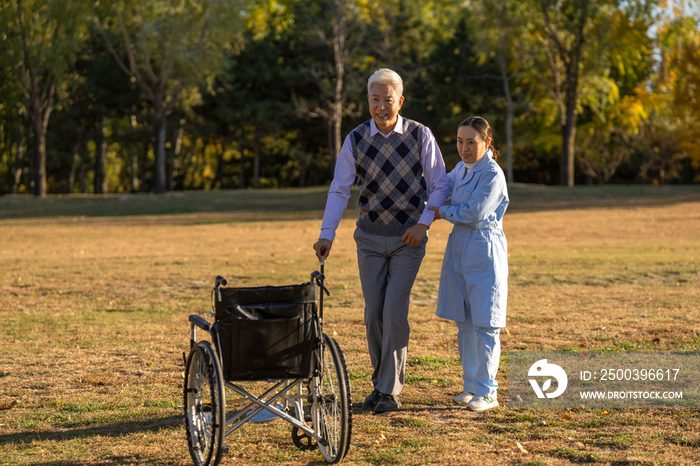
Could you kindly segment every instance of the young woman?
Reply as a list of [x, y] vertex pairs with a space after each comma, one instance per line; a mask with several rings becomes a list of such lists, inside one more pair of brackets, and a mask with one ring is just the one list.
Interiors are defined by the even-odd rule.
[[428, 207], [436, 212], [436, 219], [444, 219], [454, 224], [445, 252], [441, 273], [436, 316], [455, 321], [458, 329], [459, 352], [463, 370], [464, 392], [454, 398], [455, 402], [467, 405], [467, 410], [482, 411], [498, 406], [496, 377], [500, 356], [500, 328], [505, 326], [508, 276], [507, 243], [502, 228], [502, 219], [509, 202], [506, 181], [502, 170], [496, 162], [498, 153], [492, 145], [492, 129], [484, 118], [476, 116], [465, 119], [458, 127], [457, 148], [462, 161], [448, 175], [452, 206]]

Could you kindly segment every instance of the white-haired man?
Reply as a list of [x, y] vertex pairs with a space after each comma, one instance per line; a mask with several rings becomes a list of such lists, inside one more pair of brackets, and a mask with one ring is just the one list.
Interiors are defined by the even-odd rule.
[[384, 68], [376, 71], [368, 80], [368, 99], [371, 118], [348, 134], [338, 155], [333, 182], [330, 187], [319, 239], [314, 245], [317, 257], [328, 257], [343, 211], [347, 205], [351, 188], [356, 178], [360, 192], [357, 207], [360, 212], [354, 236], [357, 246], [358, 264], [365, 304], [365, 323], [369, 353], [373, 369], [372, 381], [374, 389], [361, 406], [379, 413], [399, 410], [400, 404], [397, 396], [404, 386], [406, 358], [410, 330], [408, 320], [410, 293], [424, 255], [428, 237], [427, 233], [435, 214], [425, 206], [443, 206], [448, 194], [448, 182], [441, 152], [431, 131], [421, 124], [403, 117], [398, 113], [404, 102], [402, 78], [395, 72]]

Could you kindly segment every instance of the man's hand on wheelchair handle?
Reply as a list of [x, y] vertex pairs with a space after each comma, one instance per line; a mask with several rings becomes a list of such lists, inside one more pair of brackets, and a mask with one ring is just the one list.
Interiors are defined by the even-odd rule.
[[326, 259], [328, 257], [332, 246], [332, 241], [325, 239], [320, 239], [312, 246], [315, 251], [317, 257], [320, 263], [322, 259]]

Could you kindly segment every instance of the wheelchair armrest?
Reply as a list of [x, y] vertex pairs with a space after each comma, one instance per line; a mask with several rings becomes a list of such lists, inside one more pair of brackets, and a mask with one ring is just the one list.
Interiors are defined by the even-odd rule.
[[190, 315], [188, 320], [204, 330], [208, 332], [210, 332], [211, 328], [211, 324], [207, 321], [201, 317], [197, 315]]

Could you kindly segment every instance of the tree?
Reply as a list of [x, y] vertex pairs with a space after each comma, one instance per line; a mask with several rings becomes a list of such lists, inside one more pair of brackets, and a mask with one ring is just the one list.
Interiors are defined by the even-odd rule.
[[694, 23], [694, 27], [690, 27], [676, 44], [675, 50], [670, 51], [670, 55], [674, 59], [673, 106], [674, 112], [681, 123], [681, 147], [692, 160], [693, 165], [696, 169], [700, 168], [700, 32], [698, 32], [699, 22], [689, 19], [685, 23], [689, 25]]
[[597, 180], [601, 184], [607, 183], [622, 163], [628, 159], [637, 144], [645, 136], [644, 127], [652, 111], [658, 111], [664, 100], [662, 95], [652, 94], [639, 86], [633, 95], [624, 96], [621, 100], [614, 94], [600, 117], [581, 127], [578, 136], [578, 145], [580, 149], [580, 160], [585, 174]]
[[[290, 96], [294, 95], [301, 101], [309, 102], [318, 94], [316, 83], [305, 68], [304, 58], [308, 58], [309, 50], [299, 45], [307, 45], [296, 27], [283, 27], [292, 23], [291, 11], [285, 7], [276, 8], [269, 2], [261, 2], [249, 11], [247, 30], [244, 35], [244, 45], [227, 59], [225, 71], [212, 82], [201, 85], [202, 102], [194, 111], [208, 122], [203, 131], [224, 148], [217, 162], [214, 184], [222, 187], [236, 185], [227, 179], [238, 179], [238, 187], [251, 186], [255, 188], [266, 186], [289, 185], [291, 177], [299, 176], [299, 183], [305, 183], [308, 155], [304, 149], [312, 136], [317, 139], [318, 127], [299, 117]], [[327, 125], [323, 125], [322, 134], [327, 135]], [[246, 171], [252, 167], [252, 176], [246, 176]], [[238, 162], [234, 168], [233, 160]]]
[[42, 198], [47, 192], [46, 161], [46, 133], [50, 117], [54, 107], [57, 89], [60, 85], [65, 72], [70, 69], [75, 60], [76, 53], [86, 32], [87, 10], [88, 2], [77, 0], [0, 0], [0, 28], [3, 32], [2, 38], [24, 98], [24, 105], [30, 120], [34, 136], [33, 185], [33, 194]]
[[608, 182], [618, 168], [626, 161], [646, 134], [644, 128], [653, 112], [658, 112], [664, 100], [662, 95], [647, 90], [653, 70], [653, 58], [654, 44], [648, 34], [651, 24], [651, 10], [645, 5], [630, 4], [613, 12], [603, 41], [612, 44], [605, 56], [607, 66], [600, 69], [597, 79], [587, 78], [587, 85], [582, 87], [579, 98], [584, 121], [577, 136], [577, 150], [584, 173], [602, 184]]
[[125, 133], [133, 132], [131, 123], [135, 121], [134, 108], [139, 109], [139, 118], [147, 106], [140, 88], [137, 84], [125, 79], [121, 70], [112, 56], [95, 23], [89, 28], [90, 34], [79, 54], [74, 67], [75, 75], [66, 91], [67, 97], [64, 111], [58, 114], [72, 120], [73, 134], [62, 135], [63, 139], [73, 139], [77, 147], [74, 164], [84, 164], [88, 159], [85, 148], [90, 140], [94, 141], [95, 148], [93, 185], [95, 194], [121, 190], [122, 181], [108, 176], [111, 171], [107, 156], [110, 148], [130, 152], [131, 147], [139, 142], [136, 138], [125, 137]]
[[4, 171], [7, 175], [0, 179], [0, 194], [9, 193], [15, 194], [19, 191], [23, 174], [28, 166], [25, 155], [26, 151], [26, 138], [24, 129], [26, 117], [26, 113], [23, 104], [24, 99], [15, 75], [11, 62], [6, 55], [0, 57], [0, 172]]
[[492, 60], [481, 61], [475, 50], [474, 30], [468, 27], [471, 16], [470, 10], [464, 9], [455, 17], [456, 23], [450, 32], [442, 30], [443, 39], [435, 43], [430, 55], [421, 59], [419, 70], [409, 83], [404, 111], [408, 115], [418, 115], [421, 122], [430, 127], [442, 149], [444, 158], [449, 168], [456, 155], [453, 144], [455, 140], [457, 125], [465, 118], [472, 115], [483, 115], [492, 125], [496, 125], [496, 115], [501, 113], [500, 101], [493, 96], [498, 96], [502, 91], [502, 85], [498, 76], [497, 64]]
[[480, 62], [484, 63], [494, 55], [499, 67], [500, 75], [503, 85], [503, 92], [506, 102], [505, 120], [506, 136], [506, 178], [509, 184], [514, 181], [513, 168], [513, 127], [516, 109], [525, 101], [525, 78], [528, 65], [533, 61], [531, 55], [536, 48], [532, 46], [532, 41], [526, 31], [527, 19], [527, 4], [516, 0], [482, 0], [473, 4], [474, 13], [482, 26], [476, 32], [476, 48], [480, 58]]
[[612, 8], [612, 0], [534, 0], [532, 31], [541, 44], [548, 65], [550, 79], [548, 84], [558, 108], [562, 146], [560, 158], [560, 185], [574, 186], [574, 162], [577, 108], [582, 72], [595, 72], [595, 60], [601, 56], [602, 40]]
[[328, 126], [330, 161], [330, 171], [334, 172], [336, 157], [342, 145], [342, 121], [345, 116], [357, 117], [361, 113], [362, 107], [351, 100], [366, 81], [364, 69], [354, 66], [363, 61], [359, 57], [365, 44], [368, 7], [367, 0], [324, 0], [317, 2], [297, 2], [293, 4], [297, 26], [307, 30], [311, 40], [317, 40], [320, 48], [332, 51], [332, 61], [325, 58], [309, 63], [308, 72], [313, 78], [320, 92], [318, 102], [310, 107], [305, 100], [296, 101], [300, 115], [324, 119]]
[[205, 0], [198, 2], [183, 2], [176, 0], [152, 0], [143, 3], [130, 0], [119, 2], [112, 2], [115, 20], [103, 20], [99, 23], [112, 24], [121, 36], [126, 56], [126, 61], [116, 51], [106, 30], [101, 30], [116, 61], [131, 80], [139, 85], [148, 96], [153, 108], [153, 124], [155, 132], [155, 163], [154, 184], [156, 193], [161, 194], [166, 191], [166, 139], [167, 119], [185, 88], [196, 84], [207, 75], [214, 75], [220, 71], [226, 52], [235, 47], [243, 21], [243, 2], [228, 0]]
[[372, 2], [370, 19], [372, 27], [371, 44], [372, 55], [381, 66], [385, 66], [398, 71], [406, 82], [436, 64], [427, 60], [438, 45], [447, 41], [454, 35], [457, 22], [463, 17], [465, 1], [461, 0], [383, 0]]
[[657, 23], [658, 51], [660, 58], [657, 77], [655, 81], [656, 91], [667, 98], [667, 105], [655, 114], [649, 129], [650, 146], [640, 165], [640, 177], [644, 180], [663, 183], [672, 177], [684, 182], [700, 182], [700, 99], [700, 34], [698, 30], [700, 23], [697, 8], [695, 16], [688, 14], [693, 9], [685, 7], [684, 3], [669, 2], [673, 6], [659, 16]]

